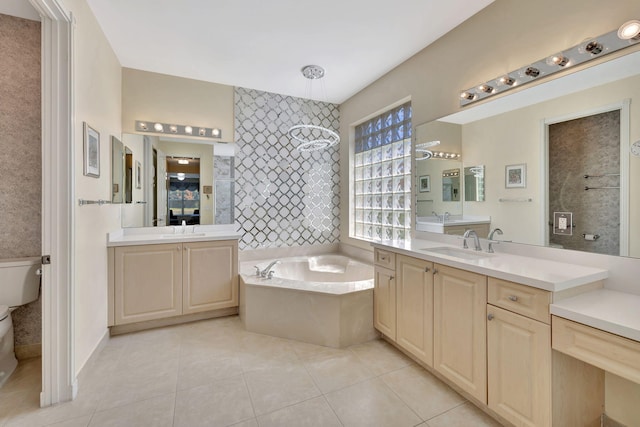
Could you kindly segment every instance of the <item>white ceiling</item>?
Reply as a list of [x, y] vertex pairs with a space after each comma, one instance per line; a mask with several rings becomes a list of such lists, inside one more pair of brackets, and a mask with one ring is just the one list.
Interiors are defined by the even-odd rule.
[[[488, 5], [494, 0], [325, 0], [321, 1], [281, 0], [87, 0], [122, 65], [126, 67], [289, 95], [341, 103]], [[325, 79], [311, 83], [301, 75], [300, 69], [307, 64], [318, 64], [326, 69]]]
[[40, 21], [39, 15], [33, 7], [28, 0], [0, 0], [0, 13], [4, 14], [18, 17], [26, 19]]

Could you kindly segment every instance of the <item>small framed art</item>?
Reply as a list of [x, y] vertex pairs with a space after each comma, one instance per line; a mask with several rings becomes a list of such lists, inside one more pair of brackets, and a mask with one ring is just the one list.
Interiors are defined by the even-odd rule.
[[85, 176], [96, 177], [97, 179], [100, 175], [100, 134], [85, 122], [83, 123], [84, 133], [84, 153], [83, 172]]
[[526, 188], [526, 164], [519, 164], [517, 165], [507, 165], [505, 171], [505, 188]]

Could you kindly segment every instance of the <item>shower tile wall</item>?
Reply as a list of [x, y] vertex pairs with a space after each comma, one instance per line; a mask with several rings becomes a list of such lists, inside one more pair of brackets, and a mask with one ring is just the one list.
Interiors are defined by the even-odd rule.
[[[2, 187], [0, 194], [0, 209], [2, 221], [0, 228], [0, 258], [5, 259], [40, 255], [41, 249], [41, 147], [40, 70], [40, 22], [33, 21], [0, 14], [0, 92], [0, 180]], [[41, 319], [40, 300], [13, 311], [16, 346], [38, 345], [41, 341]]]
[[[559, 123], [549, 126], [549, 198], [550, 206], [549, 221], [553, 221], [552, 216], [554, 211], [573, 212], [573, 221], [576, 225], [572, 236], [550, 234], [550, 242], [571, 249], [603, 254], [619, 255], [620, 215], [620, 189], [592, 189], [585, 192], [585, 186], [596, 187], [620, 187], [620, 176], [584, 178], [584, 175], [599, 175], [620, 172], [620, 112], [618, 110]], [[581, 234], [597, 234], [601, 237], [595, 241], [585, 240]]]
[[240, 243], [240, 249], [251, 249], [337, 243], [339, 239], [339, 155], [338, 146], [324, 150], [308, 153], [299, 153], [287, 134], [289, 127], [300, 123], [320, 125], [339, 132], [339, 111], [337, 105], [242, 88], [235, 88], [235, 140], [239, 147], [235, 160], [236, 166], [236, 181], [235, 206], [236, 222], [244, 235]]

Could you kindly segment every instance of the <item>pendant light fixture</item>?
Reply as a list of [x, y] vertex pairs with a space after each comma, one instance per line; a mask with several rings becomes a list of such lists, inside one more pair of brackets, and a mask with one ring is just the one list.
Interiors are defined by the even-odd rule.
[[[306, 124], [299, 124], [291, 127], [287, 133], [292, 139], [298, 142], [296, 149], [302, 152], [310, 152], [329, 148], [338, 144], [340, 140], [339, 136], [335, 131], [318, 125]], [[311, 98], [311, 85], [314, 80], [318, 80], [323, 78], [325, 74], [325, 69], [317, 65], [306, 65], [301, 71], [304, 77], [309, 80], [308, 89], [308, 97]]]

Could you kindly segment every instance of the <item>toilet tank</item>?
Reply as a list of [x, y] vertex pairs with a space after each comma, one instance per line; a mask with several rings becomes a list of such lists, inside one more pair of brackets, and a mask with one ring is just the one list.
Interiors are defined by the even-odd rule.
[[39, 291], [40, 277], [38, 270], [41, 266], [41, 257], [24, 258], [6, 259], [0, 260], [0, 305], [15, 306], [24, 305], [37, 299]]

